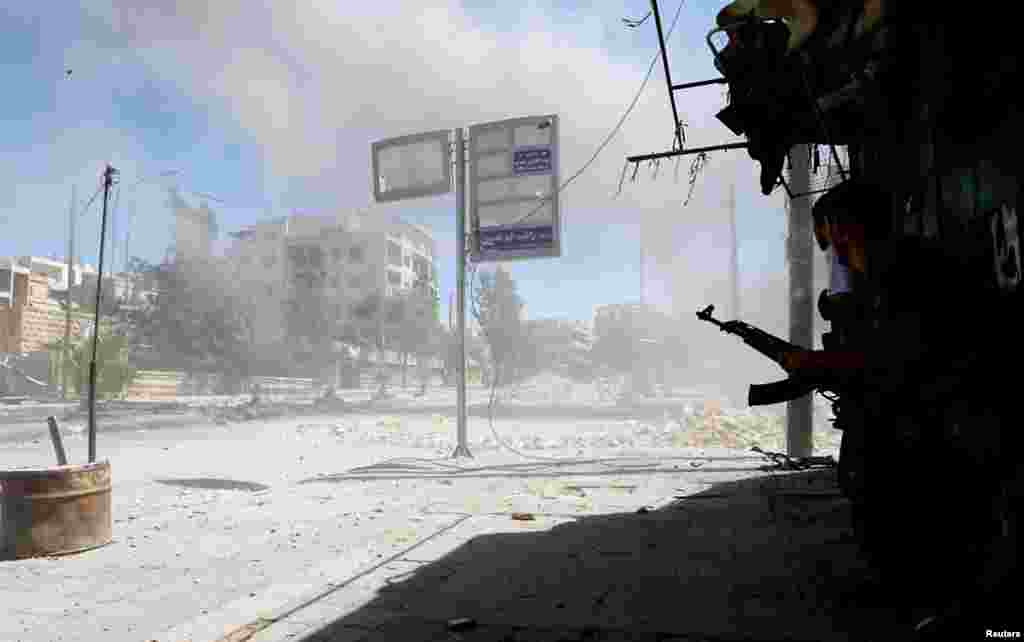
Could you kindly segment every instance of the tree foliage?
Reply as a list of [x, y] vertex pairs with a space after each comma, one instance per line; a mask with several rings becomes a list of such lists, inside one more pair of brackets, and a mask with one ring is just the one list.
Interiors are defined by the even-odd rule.
[[402, 366], [402, 385], [406, 384], [408, 360], [411, 355], [419, 361], [434, 356], [439, 350], [439, 328], [433, 308], [436, 302], [436, 297], [427, 283], [420, 282], [410, 290], [395, 298], [391, 303], [392, 323], [390, 327], [396, 349], [401, 356]]
[[528, 346], [527, 340], [522, 321], [523, 300], [517, 293], [516, 285], [510, 273], [500, 266], [493, 273], [478, 272], [479, 281], [471, 301], [473, 315], [482, 331], [490, 353], [493, 375], [499, 384], [515, 378], [523, 363], [524, 348]]
[[[136, 370], [128, 363], [128, 337], [113, 333], [108, 330], [100, 332], [99, 341], [96, 347], [96, 396], [121, 394], [136, 376]], [[87, 395], [90, 370], [93, 352], [93, 337], [81, 337], [67, 342], [62, 338], [51, 343], [49, 348], [61, 356], [61, 363], [67, 364], [70, 369], [70, 383], [79, 395]]]
[[133, 265], [147, 279], [151, 279], [156, 294], [143, 305], [133, 308], [129, 313], [132, 338], [134, 343], [151, 347], [165, 367], [181, 368], [193, 372], [216, 372], [235, 378], [247, 377], [252, 362], [253, 350], [249, 323], [243, 314], [237, 292], [219, 278], [220, 272], [212, 265], [183, 265], [174, 263], [158, 265], [136, 260]]

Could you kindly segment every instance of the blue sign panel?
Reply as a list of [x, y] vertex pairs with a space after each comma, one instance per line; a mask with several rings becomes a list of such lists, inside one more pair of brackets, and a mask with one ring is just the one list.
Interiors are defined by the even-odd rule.
[[513, 153], [513, 172], [515, 176], [532, 175], [539, 175], [550, 174], [552, 170], [552, 154], [550, 146], [540, 146], [536, 147], [527, 147], [516, 149]]
[[520, 227], [509, 229], [482, 228], [479, 232], [479, 240], [481, 253], [500, 253], [510, 251], [549, 250], [553, 247], [555, 241], [553, 227], [549, 225], [541, 226]]

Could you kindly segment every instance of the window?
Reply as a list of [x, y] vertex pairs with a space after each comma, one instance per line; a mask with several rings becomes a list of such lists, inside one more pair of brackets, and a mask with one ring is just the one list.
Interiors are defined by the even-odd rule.
[[389, 270], [388, 273], [388, 282], [393, 285], [401, 285], [402, 281], [401, 273], [395, 271]]
[[265, 288], [267, 296], [273, 296], [273, 287], [270, 285], [266, 285]]
[[331, 288], [337, 289], [339, 285], [339, 281], [338, 277], [331, 277], [329, 282]]
[[400, 245], [394, 241], [388, 240], [388, 260], [390, 265], [398, 266], [402, 266], [402, 249]]
[[412, 261], [411, 257], [409, 256], [405, 256], [404, 259], [404, 265], [407, 267], [411, 267]]
[[361, 245], [350, 247], [349, 254], [349, 258], [354, 262], [358, 263], [363, 261], [364, 255], [364, 249]]

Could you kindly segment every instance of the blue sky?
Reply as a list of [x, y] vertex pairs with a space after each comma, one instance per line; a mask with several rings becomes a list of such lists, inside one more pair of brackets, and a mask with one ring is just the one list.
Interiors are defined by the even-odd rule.
[[[175, 11], [135, 12], [130, 1], [41, 3], [1, 9], [0, 73], [10, 89], [0, 107], [0, 166], [6, 179], [0, 186], [0, 254], [64, 254], [68, 203], [73, 185], [82, 201], [93, 194], [106, 161], [122, 170], [122, 193], [115, 213], [118, 263], [129, 254], [156, 260], [172, 240], [165, 191], [148, 178], [173, 169], [187, 199], [198, 202], [195, 192], [216, 195], [222, 234], [261, 219], [297, 211], [322, 213], [371, 206], [368, 172], [370, 142], [384, 137], [554, 111], [563, 119], [563, 177], [571, 176], [590, 156], [630, 103], [658, 46], [652, 19], [637, 29], [626, 29], [620, 18], [642, 18], [650, 6], [642, 0], [609, 3], [554, 1], [510, 4], [470, 0], [432, 5], [386, 0], [369, 7], [318, 9], [316, 3], [217, 3], [215, 10], [198, 1], [161, 2]], [[782, 270], [784, 217], [780, 198], [759, 195], [756, 167], [742, 151], [715, 154], [697, 184], [693, 201], [683, 209], [689, 159], [683, 160], [676, 185], [670, 164], [661, 165], [657, 181], [647, 167], [614, 198], [626, 155], [667, 150], [671, 139], [671, 115], [660, 61], [636, 110], [590, 170], [564, 192], [563, 257], [510, 264], [531, 316], [589, 317], [594, 305], [639, 299], [641, 247], [653, 254], [648, 297], [660, 301], [718, 296], [726, 265], [724, 203], [728, 183], [736, 182], [741, 270], [750, 286]], [[722, 3], [687, 0], [668, 46], [674, 82], [716, 77], [703, 39]], [[441, 253], [438, 262], [444, 306], [454, 285], [454, 198], [448, 196], [377, 207], [432, 228]], [[693, 145], [735, 140], [712, 116], [725, 104], [719, 88], [676, 94]], [[96, 261], [99, 204], [78, 219], [79, 254]], [[666, 31], [678, 4], [665, 0], [660, 5]]]

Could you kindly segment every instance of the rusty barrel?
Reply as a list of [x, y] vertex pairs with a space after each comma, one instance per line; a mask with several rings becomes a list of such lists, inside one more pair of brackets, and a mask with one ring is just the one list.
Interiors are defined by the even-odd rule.
[[56, 467], [0, 471], [0, 553], [3, 558], [14, 559], [73, 553], [109, 544], [112, 540], [111, 481], [111, 467], [108, 461], [89, 464], [57, 466]]

